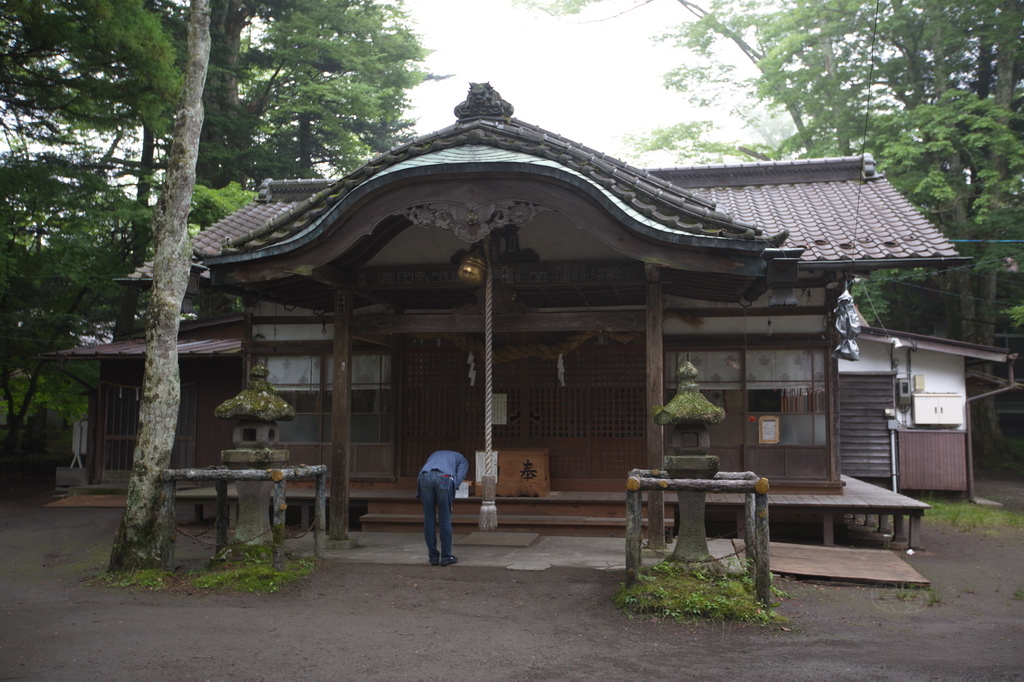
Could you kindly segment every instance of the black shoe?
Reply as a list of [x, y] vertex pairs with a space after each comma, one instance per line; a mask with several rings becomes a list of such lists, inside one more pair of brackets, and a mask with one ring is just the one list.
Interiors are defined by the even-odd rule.
[[429, 561], [430, 565], [434, 566], [438, 566], [440, 562], [439, 559], [430, 559]]
[[458, 559], [455, 556], [446, 557], [440, 560], [440, 565], [443, 567], [449, 566], [457, 563]]

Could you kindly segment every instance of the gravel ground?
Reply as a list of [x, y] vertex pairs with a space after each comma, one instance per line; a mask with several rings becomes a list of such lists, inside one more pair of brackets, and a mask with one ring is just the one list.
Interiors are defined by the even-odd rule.
[[[490, 568], [325, 563], [299, 587], [275, 594], [172, 594], [98, 587], [86, 581], [105, 566], [120, 515], [119, 509], [45, 508], [53, 489], [0, 480], [0, 660], [0, 680], [519, 680], [618, 680], [632, 678], [715, 680], [1024, 680], [1024, 531], [960, 533], [925, 517], [923, 548], [904, 558], [932, 582], [932, 588], [911, 596], [892, 588], [775, 580], [786, 595], [778, 609], [789, 621], [772, 627], [693, 624], [626, 618], [609, 601], [623, 575], [590, 569], [524, 571]], [[1013, 506], [1024, 502], [1024, 480], [979, 478], [978, 495]], [[205, 549], [179, 546], [178, 556]]]

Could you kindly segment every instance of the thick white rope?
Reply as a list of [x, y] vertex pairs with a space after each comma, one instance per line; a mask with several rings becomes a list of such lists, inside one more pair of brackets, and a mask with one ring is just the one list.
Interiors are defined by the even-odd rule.
[[497, 526], [497, 513], [493, 493], [497, 478], [496, 454], [493, 450], [492, 443], [493, 417], [492, 413], [493, 401], [493, 293], [492, 274], [489, 249], [485, 241], [484, 253], [487, 264], [485, 275], [485, 307], [484, 311], [485, 331], [485, 456], [484, 478], [490, 477], [489, 484], [485, 483], [485, 493], [480, 512], [479, 526], [481, 530], [494, 530]]

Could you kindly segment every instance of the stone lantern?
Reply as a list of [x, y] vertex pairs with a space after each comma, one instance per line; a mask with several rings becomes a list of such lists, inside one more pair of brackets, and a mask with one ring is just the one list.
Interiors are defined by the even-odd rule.
[[[280, 432], [277, 421], [289, 421], [295, 418], [295, 410], [277, 392], [273, 385], [266, 380], [270, 371], [262, 364], [256, 364], [251, 371], [247, 388], [215, 409], [217, 418], [238, 420], [233, 430], [233, 449], [222, 451], [221, 460], [229, 469], [265, 469], [284, 465], [290, 456], [287, 450], [277, 448]], [[235, 542], [239, 544], [270, 545], [269, 507], [273, 483], [265, 481], [238, 481], [236, 485], [239, 509], [235, 532]]]
[[[687, 361], [677, 368], [677, 393], [667, 405], [655, 407], [652, 414], [656, 424], [674, 426], [671, 436], [672, 454], [664, 457], [664, 468], [672, 479], [712, 479], [719, 470], [719, 457], [708, 455], [710, 439], [706, 426], [721, 423], [725, 416], [724, 410], [710, 403], [700, 392], [696, 383], [697, 369]], [[689, 562], [704, 562], [710, 558], [705, 531], [705, 492], [678, 491], [677, 495], [679, 514], [679, 525], [672, 559]]]

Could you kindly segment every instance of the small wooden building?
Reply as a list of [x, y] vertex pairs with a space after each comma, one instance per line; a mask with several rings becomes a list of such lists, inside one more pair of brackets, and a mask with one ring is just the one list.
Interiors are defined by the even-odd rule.
[[[181, 384], [181, 396], [175, 445], [172, 455], [171, 468], [201, 467], [220, 463], [220, 450], [232, 447], [231, 424], [215, 417], [212, 411], [223, 401], [237, 394], [245, 384], [243, 357], [241, 351], [243, 315], [182, 323], [179, 335], [178, 349]], [[115, 486], [127, 483], [134, 459], [144, 368], [145, 338], [141, 334], [110, 343], [58, 352], [53, 355], [59, 361], [99, 361], [99, 384], [90, 397], [87, 417], [85, 465], [88, 483]]]
[[[525, 453], [532, 466], [543, 465], [549, 495], [620, 493], [630, 468], [660, 468], [666, 434], [648, 415], [674, 393], [675, 369], [686, 358], [698, 367], [700, 387], [728, 416], [711, 430], [712, 453], [720, 457], [722, 470], [753, 471], [770, 479], [775, 493], [843, 495], [835, 324], [836, 300], [853, 276], [883, 268], [960, 266], [966, 259], [889, 184], [870, 156], [650, 170], [637, 169], [556, 134], [512, 118], [512, 107], [487, 87], [475, 85], [452, 126], [395, 148], [339, 180], [267, 180], [256, 201], [196, 236], [194, 245], [208, 285], [237, 294], [246, 301], [239, 361], [223, 365], [235, 377], [219, 395], [235, 392], [253, 361], [266, 362], [273, 381], [299, 414], [281, 430], [293, 462], [346, 467], [354, 496], [411, 493], [420, 464], [433, 449], [454, 449], [471, 455], [484, 447], [484, 287], [460, 282], [456, 272], [467, 253], [483, 256], [493, 283], [493, 442], [497, 451]], [[224, 443], [213, 438], [196, 443], [195, 465], [214, 464]], [[219, 383], [221, 368], [204, 376]], [[96, 445], [110, 438], [98, 430]]]
[[[970, 403], [977, 398], [1020, 388], [1014, 381], [1014, 365], [1017, 355], [1008, 350], [917, 334], [865, 327], [859, 336], [860, 357], [857, 362], [839, 359], [839, 410], [841, 465], [845, 474], [899, 491], [949, 491], [973, 494], [973, 471], [970, 427]], [[976, 371], [987, 364], [1006, 367], [1005, 379]]]

